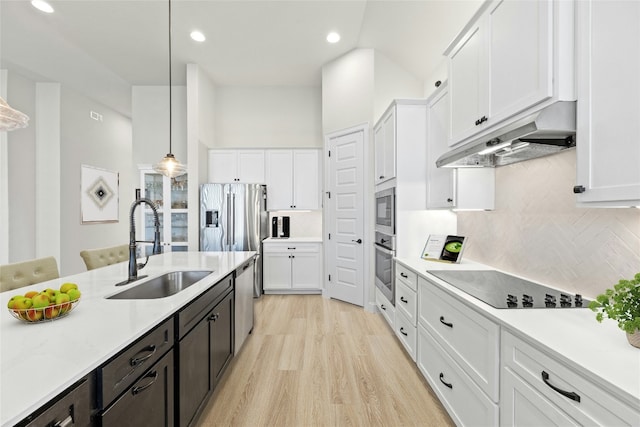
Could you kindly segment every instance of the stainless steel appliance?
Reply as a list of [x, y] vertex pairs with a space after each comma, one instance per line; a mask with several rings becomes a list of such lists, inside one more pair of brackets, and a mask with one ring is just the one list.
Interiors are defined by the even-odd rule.
[[395, 288], [393, 263], [393, 259], [395, 255], [395, 236], [376, 231], [375, 236], [375, 241], [374, 245], [375, 251], [375, 282], [376, 286], [385, 296], [391, 304], [395, 306]]
[[391, 236], [395, 235], [395, 188], [390, 188], [375, 193], [375, 230]]
[[[561, 101], [550, 105], [534, 113], [484, 135], [440, 156], [436, 161], [437, 167], [493, 167], [500, 166], [549, 155], [575, 146], [576, 122], [576, 101]], [[486, 121], [484, 117], [477, 121], [476, 125]]]
[[579, 294], [573, 294], [551, 288], [495, 270], [474, 270], [472, 271], [427, 271], [431, 274], [474, 297], [496, 308], [503, 309], [538, 308], [578, 308], [587, 307], [590, 301], [584, 298]]
[[265, 185], [257, 184], [249, 184], [229, 183], [227, 184], [201, 184], [200, 201], [200, 251], [257, 251], [257, 256], [255, 265], [256, 277], [254, 288], [254, 296], [259, 297], [262, 293], [262, 240], [268, 237], [269, 230], [268, 215], [266, 210], [267, 196], [267, 190]]
[[235, 271], [235, 320], [234, 331], [234, 355], [238, 354], [247, 337], [252, 331], [254, 324], [254, 304], [253, 300], [255, 277], [255, 259], [251, 259]]

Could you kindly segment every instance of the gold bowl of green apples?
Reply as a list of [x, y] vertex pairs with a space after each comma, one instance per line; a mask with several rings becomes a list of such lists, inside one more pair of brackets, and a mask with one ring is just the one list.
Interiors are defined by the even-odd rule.
[[29, 323], [36, 323], [56, 320], [66, 316], [76, 307], [80, 300], [81, 293], [78, 288], [77, 284], [68, 282], [62, 284], [58, 290], [48, 288], [42, 291], [31, 290], [21, 295], [15, 295], [9, 301], [7, 306], [12, 316], [19, 320]]

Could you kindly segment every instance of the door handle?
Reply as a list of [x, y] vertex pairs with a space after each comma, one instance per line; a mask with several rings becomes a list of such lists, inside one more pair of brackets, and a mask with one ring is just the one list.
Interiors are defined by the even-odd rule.
[[350, 241], [355, 242], [359, 244], [362, 244], [362, 239], [358, 239], [356, 240], [352, 240]]

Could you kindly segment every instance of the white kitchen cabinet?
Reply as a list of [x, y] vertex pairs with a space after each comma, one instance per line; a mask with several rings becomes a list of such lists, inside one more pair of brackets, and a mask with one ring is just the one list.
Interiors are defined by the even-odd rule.
[[321, 243], [280, 242], [266, 241], [263, 244], [263, 288], [265, 293], [316, 293], [321, 291], [321, 274], [322, 266], [321, 251], [322, 247]]
[[427, 209], [476, 209], [493, 210], [495, 205], [495, 168], [438, 168], [435, 163], [438, 158], [449, 150], [449, 128], [450, 102], [448, 85], [446, 81], [428, 98], [427, 118]]
[[418, 334], [417, 366], [454, 421], [459, 426], [498, 426], [499, 406], [493, 402], [449, 355], [446, 351], [422, 324], [417, 326]]
[[418, 321], [429, 333], [446, 351], [446, 358], [454, 360], [461, 368], [493, 402], [498, 402], [499, 396], [499, 364], [500, 326], [474, 310], [466, 306], [442, 290], [438, 286], [419, 276], [418, 281]]
[[215, 150], [209, 150], [209, 169], [208, 182], [215, 183], [229, 183], [233, 182], [250, 183], [265, 183], [265, 157], [264, 150], [252, 150], [248, 149], [228, 150], [217, 149]]
[[266, 180], [268, 195], [267, 200], [268, 210], [316, 210], [321, 208], [320, 199], [320, 149], [298, 149], [292, 150], [274, 149], [266, 151]]
[[[188, 179], [186, 174], [172, 179], [156, 172], [149, 166], [140, 166], [142, 197], [148, 198], [156, 205], [160, 223], [160, 239], [163, 252], [172, 251], [188, 251], [188, 199], [187, 195]], [[147, 242], [154, 240], [154, 218], [152, 209], [143, 203], [138, 209], [140, 213], [137, 231], [137, 239]], [[139, 243], [142, 252], [140, 256], [152, 254], [153, 243]]]
[[447, 49], [444, 54], [449, 58], [449, 79], [451, 98], [451, 116], [449, 145], [456, 145], [524, 111], [541, 108], [547, 100], [575, 100], [573, 85], [573, 2], [560, 0], [540, 1], [529, 0], [519, 1], [487, 0], [481, 7], [469, 23]]
[[374, 129], [375, 172], [375, 183], [379, 184], [396, 177], [396, 110], [393, 108], [387, 110]]
[[577, 143], [576, 147], [577, 163], [577, 179], [574, 191], [577, 195], [577, 201], [585, 206], [640, 206], [640, 144], [637, 139], [640, 132], [640, 13], [640, 1], [617, 1], [583, 0], [576, 4], [577, 84], [579, 101], [577, 107]]
[[375, 290], [375, 298], [376, 306], [387, 322], [391, 328], [395, 331], [395, 322], [396, 312], [395, 308], [389, 301], [381, 291], [376, 287]]
[[620, 401], [589, 380], [582, 372], [572, 370], [534, 345], [519, 338], [507, 331], [502, 331], [502, 368], [500, 394], [500, 425], [509, 426], [524, 425], [578, 425], [633, 426], [640, 425], [640, 411]]

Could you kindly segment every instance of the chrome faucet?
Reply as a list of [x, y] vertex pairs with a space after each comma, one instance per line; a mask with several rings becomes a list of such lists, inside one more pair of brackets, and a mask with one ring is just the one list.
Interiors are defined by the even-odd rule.
[[[137, 243], [153, 243], [153, 254], [161, 254], [160, 239], [160, 224], [156, 206], [152, 201], [146, 198], [137, 198], [132, 204], [130, 210], [130, 231], [129, 254], [128, 279], [122, 282], [116, 284], [116, 286], [124, 285], [148, 276], [138, 276], [138, 270], [144, 268], [147, 264], [150, 256], [146, 256], [145, 262], [140, 264], [137, 263]], [[134, 215], [136, 207], [143, 203], [147, 204], [152, 209], [154, 217], [154, 224], [155, 232], [153, 241], [137, 241], [136, 239]]]

